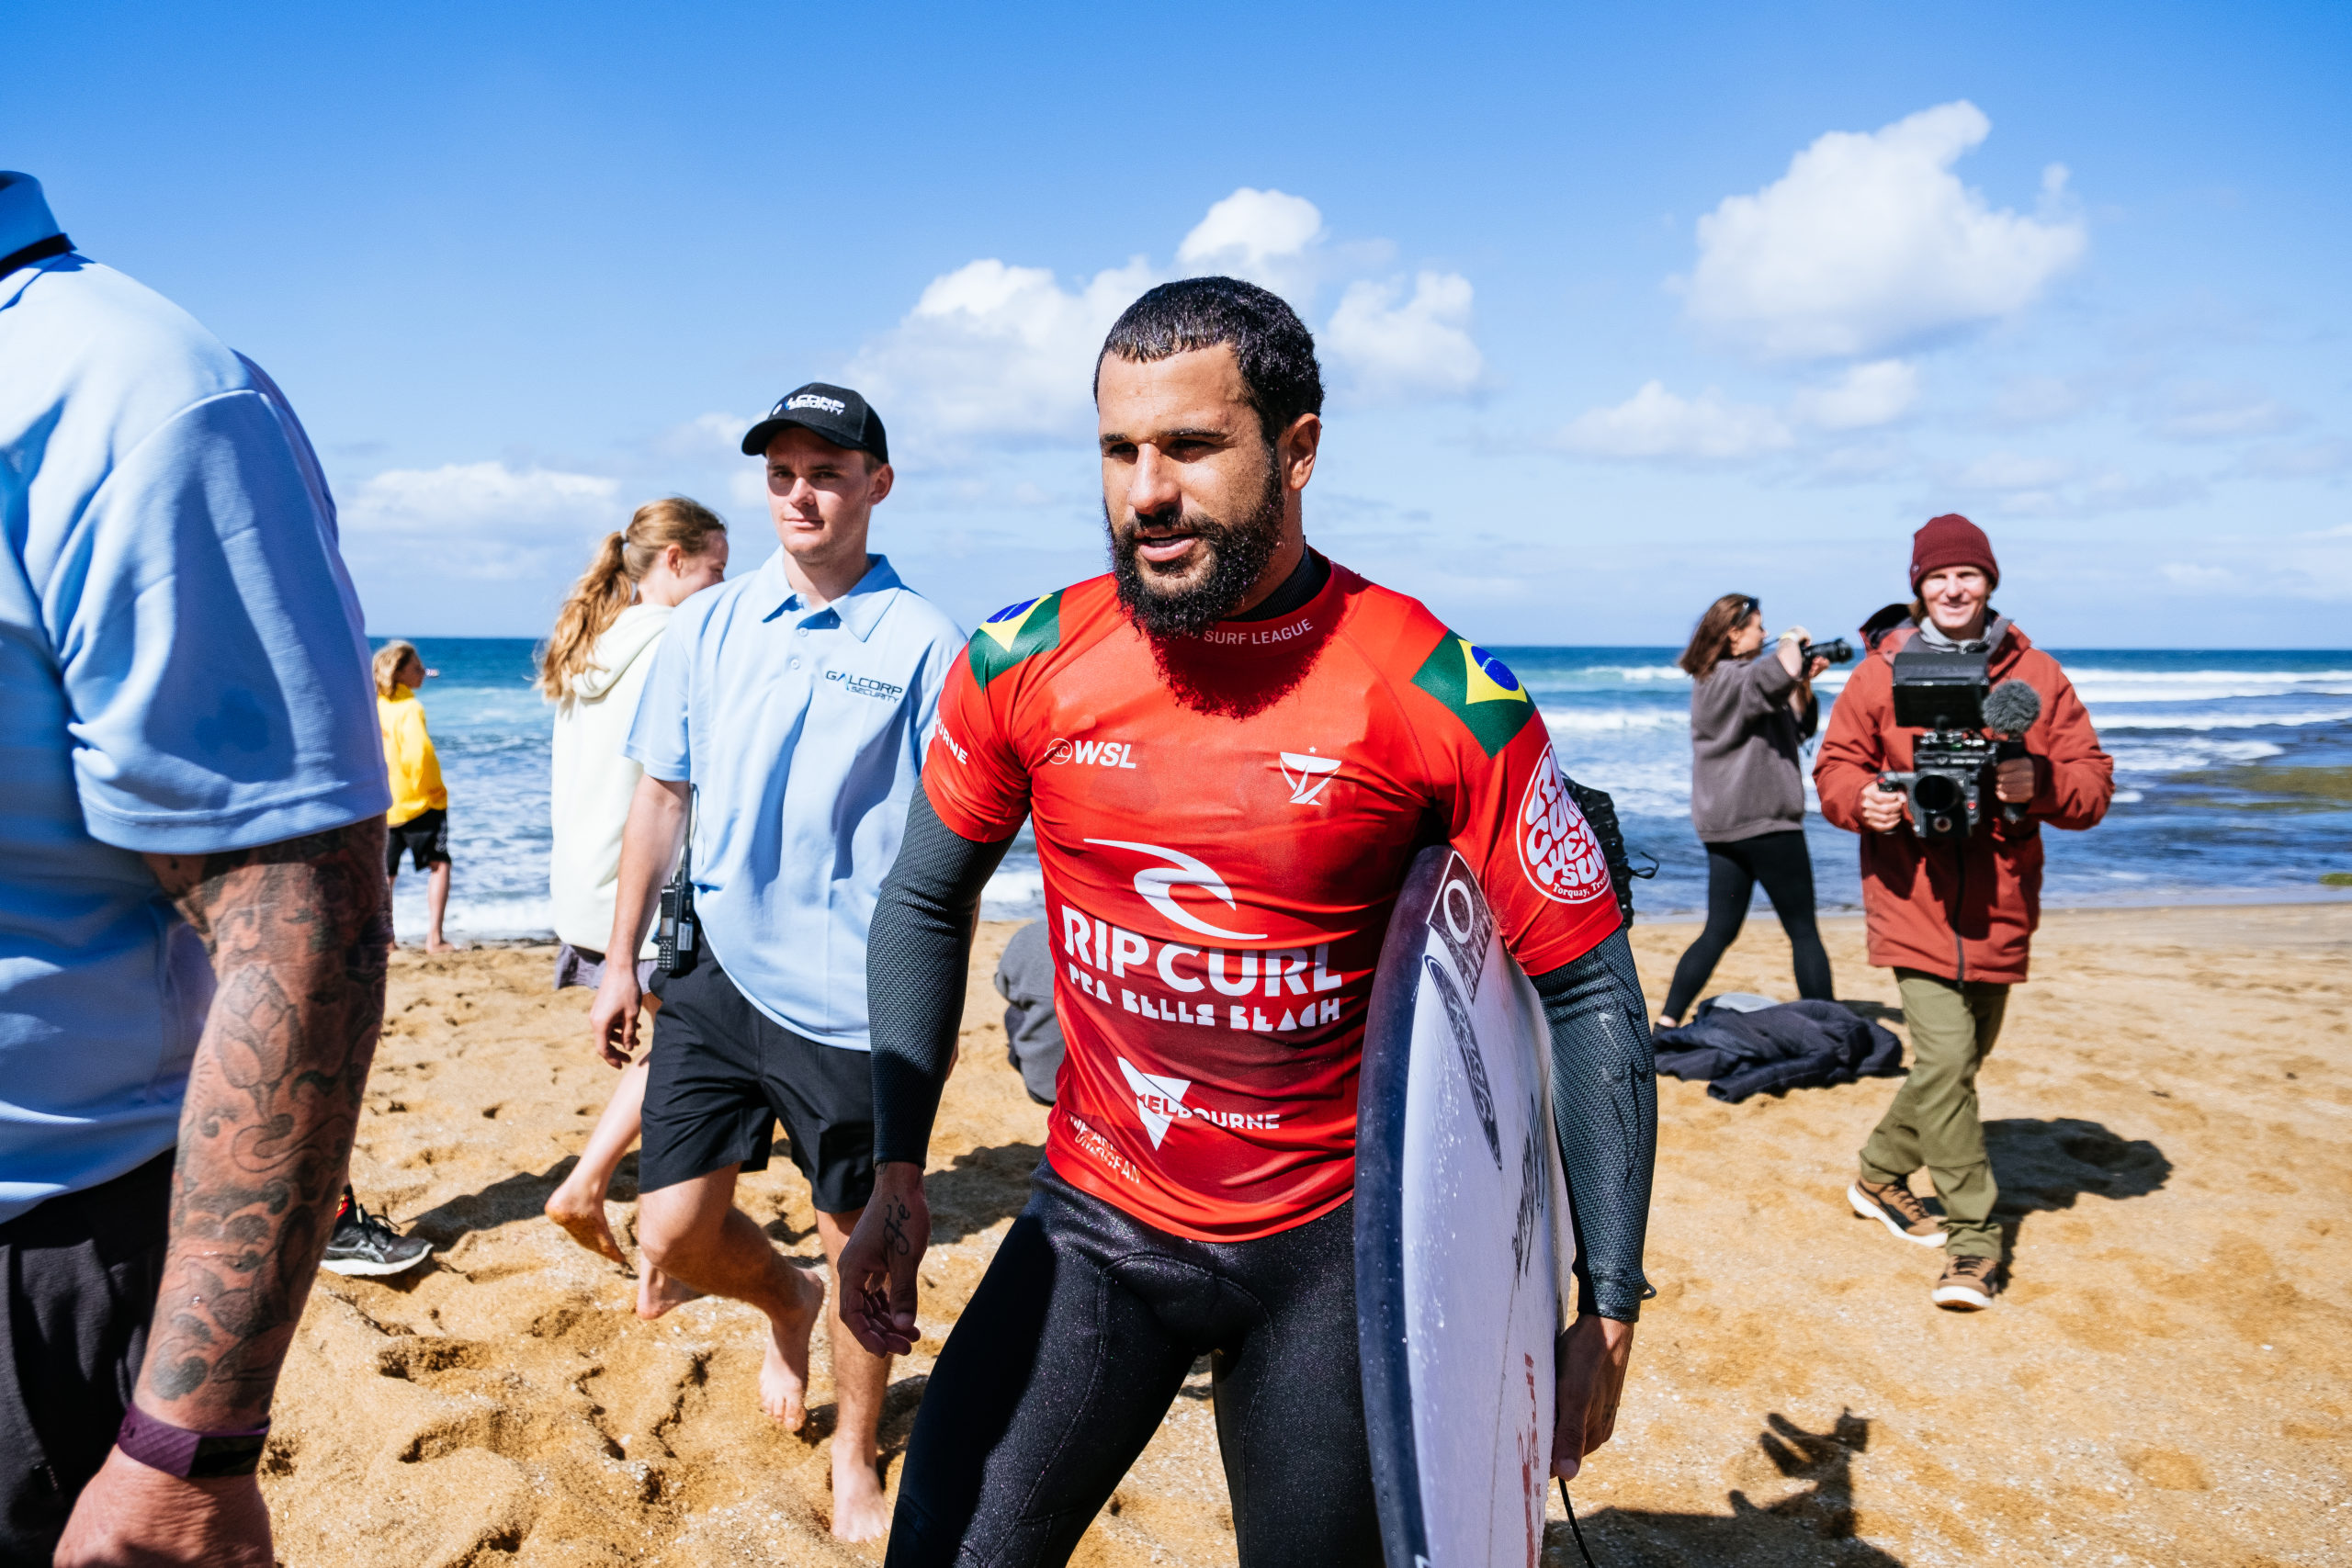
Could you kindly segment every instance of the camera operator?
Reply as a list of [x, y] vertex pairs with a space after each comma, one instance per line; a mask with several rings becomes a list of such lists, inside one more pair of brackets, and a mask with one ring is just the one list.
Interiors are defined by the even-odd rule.
[[[1870, 964], [1895, 969], [1914, 1056], [1909, 1075], [1860, 1155], [1860, 1174], [1847, 1195], [1856, 1213], [1883, 1223], [1898, 1239], [1946, 1250], [1947, 1263], [1931, 1293], [1936, 1305], [1961, 1311], [1988, 1307], [2005, 1281], [1999, 1231], [1991, 1215], [1998, 1191], [1988, 1165], [1975, 1089], [1977, 1072], [2000, 1031], [2009, 987], [2027, 978], [2030, 938], [2038, 922], [2043, 825], [2079, 831], [2098, 823], [2113, 795], [2112, 766], [2061, 666], [1989, 605], [2000, 571], [1985, 535], [1962, 515], [1937, 516], [1914, 535], [1911, 624], [1885, 633], [1858, 668], [1838, 700], [1814, 772], [1824, 816], [1860, 834]], [[1984, 657], [1987, 684], [2021, 680], [2038, 698], [2038, 715], [1986, 764], [1993, 787], [1940, 838], [1913, 818], [1910, 795], [1887, 779], [1912, 768], [1920, 729], [1896, 724], [1896, 656], [1905, 648]], [[1940, 1224], [1909, 1189], [1908, 1176], [1924, 1166], [1945, 1209]]]
[[1830, 660], [1810, 653], [1804, 627], [1790, 627], [1769, 654], [1758, 600], [1730, 593], [1716, 600], [1702, 615], [1679, 664], [1692, 679], [1690, 722], [1692, 744], [1691, 817], [1709, 860], [1709, 904], [1706, 926], [1678, 963], [1658, 1024], [1663, 1030], [1677, 1027], [1742, 927], [1755, 886], [1761, 883], [1790, 941], [1800, 997], [1829, 1000], [1833, 996], [1830, 965], [1815, 925], [1813, 874], [1803, 829], [1804, 804], [1800, 748], [1816, 730], [1819, 706], [1810, 684]]

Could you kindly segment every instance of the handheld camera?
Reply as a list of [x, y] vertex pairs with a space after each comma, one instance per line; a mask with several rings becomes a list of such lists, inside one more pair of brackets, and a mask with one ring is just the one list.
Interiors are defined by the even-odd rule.
[[[1990, 686], [1986, 654], [1947, 651], [1914, 646], [1895, 653], [1893, 694], [1895, 725], [1929, 731], [1915, 741], [1911, 771], [1882, 773], [1878, 787], [1884, 792], [1906, 794], [1914, 829], [1929, 840], [1967, 838], [1983, 822], [1994, 795], [1994, 774], [2000, 761], [2026, 755], [2022, 735], [2040, 716], [2041, 697], [2030, 685], [2016, 678]], [[2004, 819], [2015, 823], [2023, 815], [2016, 806], [2004, 806]]]
[[1800, 652], [1803, 662], [1808, 665], [1812, 660], [1818, 658], [1834, 666], [1849, 663], [1855, 658], [1855, 651], [1851, 644], [1844, 638], [1838, 638], [1819, 644], [1807, 642], [1801, 645]]

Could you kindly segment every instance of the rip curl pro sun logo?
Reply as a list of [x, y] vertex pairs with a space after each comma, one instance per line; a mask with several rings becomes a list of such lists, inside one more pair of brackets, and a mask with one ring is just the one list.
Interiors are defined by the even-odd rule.
[[1442, 703], [1468, 728], [1488, 757], [1498, 755], [1536, 714], [1535, 705], [1515, 675], [1498, 658], [1448, 631], [1413, 677], [1413, 683]]
[[1612, 896], [1607, 863], [1597, 838], [1566, 789], [1551, 748], [1547, 748], [1528, 782], [1515, 829], [1520, 862], [1529, 881], [1548, 898], [1564, 903], [1579, 903], [1599, 896]]
[[967, 654], [972, 673], [983, 691], [993, 679], [1034, 655], [1057, 646], [1059, 638], [1059, 610], [1062, 594], [1058, 592], [1007, 606], [983, 621], [969, 641]]
[[1321, 757], [1311, 749], [1306, 754], [1285, 751], [1278, 753], [1283, 774], [1291, 790], [1290, 802], [1295, 805], [1312, 805], [1342, 765], [1341, 759]]

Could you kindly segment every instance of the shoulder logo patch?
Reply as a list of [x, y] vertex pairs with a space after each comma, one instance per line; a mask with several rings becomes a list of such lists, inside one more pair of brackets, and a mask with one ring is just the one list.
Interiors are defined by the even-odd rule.
[[969, 641], [967, 654], [973, 676], [983, 690], [998, 676], [1036, 653], [1057, 647], [1059, 639], [1059, 607], [1063, 593], [1059, 592], [1012, 604], [986, 617]]
[[1498, 659], [1447, 630], [1413, 677], [1413, 683], [1447, 706], [1470, 730], [1488, 757], [1497, 755], [1536, 714], [1535, 705], [1517, 678]]

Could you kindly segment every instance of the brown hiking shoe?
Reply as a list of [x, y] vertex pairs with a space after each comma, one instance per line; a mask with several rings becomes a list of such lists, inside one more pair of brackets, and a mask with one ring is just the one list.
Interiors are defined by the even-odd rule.
[[1990, 1307], [2005, 1282], [2005, 1269], [1998, 1259], [1981, 1257], [1953, 1257], [1950, 1260], [1932, 1292], [1933, 1303], [1950, 1311], [1978, 1311]]
[[1904, 1182], [1878, 1184], [1859, 1178], [1848, 1188], [1849, 1201], [1857, 1216], [1879, 1221], [1898, 1239], [1924, 1247], [1942, 1247], [1948, 1238], [1939, 1221]]

